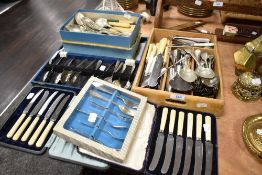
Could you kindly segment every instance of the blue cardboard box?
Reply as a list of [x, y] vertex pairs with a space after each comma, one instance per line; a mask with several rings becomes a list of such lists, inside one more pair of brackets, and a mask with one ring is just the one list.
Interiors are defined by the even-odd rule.
[[[110, 11], [88, 10], [80, 9], [74, 13], [65, 23], [60, 29], [60, 34], [63, 41], [63, 43], [70, 43], [86, 45], [105, 47], [111, 47], [126, 48], [130, 48], [134, 45], [137, 40], [138, 35], [140, 34], [141, 24], [141, 15], [136, 13], [118, 12]], [[135, 26], [132, 32], [129, 36], [119, 36], [102, 34], [82, 32], [71, 32], [66, 30], [65, 28], [68, 24], [73, 23], [75, 19], [74, 20], [75, 15], [79, 12], [81, 12], [85, 14], [90, 18], [104, 18], [109, 19], [126, 20], [126, 15], [130, 16], [131, 19], [135, 21]]]

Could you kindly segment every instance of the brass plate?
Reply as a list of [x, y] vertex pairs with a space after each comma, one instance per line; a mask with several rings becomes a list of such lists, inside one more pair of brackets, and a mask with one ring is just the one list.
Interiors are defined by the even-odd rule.
[[259, 135], [257, 132], [258, 129], [262, 129], [262, 113], [255, 115], [249, 117], [244, 121], [242, 130], [243, 132], [243, 138], [246, 145], [249, 150], [253, 153], [262, 161], [262, 135]]

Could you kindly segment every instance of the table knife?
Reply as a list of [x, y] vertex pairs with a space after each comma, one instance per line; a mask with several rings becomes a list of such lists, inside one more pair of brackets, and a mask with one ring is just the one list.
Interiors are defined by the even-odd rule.
[[6, 136], [8, 137], [6, 138], [10, 138], [13, 137], [13, 136], [17, 129], [20, 125], [26, 116], [28, 112], [31, 108], [36, 100], [40, 95], [43, 91], [43, 89], [39, 91], [38, 92], [29, 103], [23, 111], [22, 113], [16, 122], [12, 127]]
[[37, 114], [37, 115], [29, 127], [24, 134], [21, 139], [21, 141], [25, 141], [27, 140], [29, 136], [32, 132], [35, 126], [42, 115], [52, 100], [58, 92], [59, 91], [55, 91], [45, 102]]
[[56, 109], [53, 114], [47, 126], [41, 135], [36, 144], [36, 147], [41, 147], [43, 144], [45, 140], [53, 126], [55, 122], [59, 116], [61, 112], [64, 107], [70, 96], [71, 95], [69, 95], [65, 97]]
[[157, 136], [156, 144], [153, 157], [151, 162], [149, 168], [150, 171], [154, 171], [158, 164], [162, 150], [163, 145], [164, 141], [164, 130], [166, 122], [168, 112], [168, 108], [164, 107], [166, 108], [163, 108], [161, 120], [160, 129], [158, 133], [158, 138]]
[[176, 140], [176, 143], [175, 158], [173, 170], [173, 173], [171, 174], [177, 174], [180, 168], [181, 160], [182, 156], [183, 144], [183, 136], [182, 138], [183, 132], [184, 116], [184, 112], [181, 111], [179, 112], [178, 125]]
[[210, 116], [206, 116], [205, 119], [205, 123], [207, 127], [208, 125], [209, 129], [205, 130], [206, 140], [205, 144], [206, 152], [206, 160], [205, 175], [211, 175], [212, 171], [212, 164], [213, 160], [212, 162], [213, 154], [213, 144], [211, 142], [211, 118]]
[[183, 175], [188, 175], [189, 173], [191, 163], [192, 155], [193, 142], [192, 137], [193, 121], [193, 115], [192, 113], [188, 113], [187, 118], [187, 132], [186, 145], [185, 150], [186, 148], [185, 154], [185, 158], [183, 170]]
[[18, 140], [21, 135], [29, 123], [32, 117], [37, 114], [37, 113], [42, 106], [46, 100], [49, 94], [49, 91], [45, 91], [44, 95], [41, 98], [41, 99], [34, 108], [30, 114], [23, 123], [20, 127], [16, 132], [12, 138], [14, 141]]
[[167, 138], [166, 147], [165, 157], [164, 162], [161, 169], [162, 174], [166, 174], [170, 166], [170, 164], [173, 153], [174, 140], [173, 133], [175, 122], [176, 114], [176, 110], [172, 109], [171, 112], [169, 126], [169, 133]]
[[203, 152], [203, 144], [201, 140], [202, 126], [202, 116], [201, 114], [197, 114], [196, 119], [197, 117], [196, 133], [195, 150], [195, 158], [194, 171], [194, 175], [201, 175], [202, 168]]
[[149, 78], [148, 83], [149, 87], [156, 87], [158, 83], [158, 79], [160, 75], [163, 64], [163, 56], [162, 54], [158, 54], [153, 69]]
[[[49, 108], [44, 117], [44, 118], [41, 123], [37, 128], [33, 135], [30, 139], [28, 143], [28, 145], [32, 145], [34, 144], [36, 139], [39, 135], [46, 123], [47, 119], [49, 119], [49, 118], [54, 111], [60, 101], [64, 95], [64, 93], [63, 93], [59, 95]], [[29, 128], [31, 127], [34, 128], [37, 122], [34, 123], [34, 121]], [[35, 119], [36, 121], [40, 120], [39, 119], [38, 115]], [[46, 105], [47, 103], [48, 105], [51, 100], [48, 103], [48, 101], [50, 98], [46, 101]], [[32, 129], [30, 133], [31, 133], [33, 129]]]

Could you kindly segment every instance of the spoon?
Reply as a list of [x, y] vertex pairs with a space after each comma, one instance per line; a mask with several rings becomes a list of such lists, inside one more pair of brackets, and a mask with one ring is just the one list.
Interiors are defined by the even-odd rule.
[[185, 64], [183, 68], [183, 70], [182, 68], [179, 72], [180, 77], [184, 80], [191, 83], [192, 82], [193, 82], [197, 79], [197, 75], [196, 74], [193, 70], [189, 68], [188, 61], [187, 59], [191, 57], [189, 56], [191, 55], [187, 54], [184, 56], [186, 57], [185, 60]]
[[218, 85], [220, 81], [218, 77], [219, 76], [214, 76], [214, 77], [210, 79], [204, 78], [201, 79], [201, 82], [205, 85], [209, 87], [214, 87], [218, 86]]

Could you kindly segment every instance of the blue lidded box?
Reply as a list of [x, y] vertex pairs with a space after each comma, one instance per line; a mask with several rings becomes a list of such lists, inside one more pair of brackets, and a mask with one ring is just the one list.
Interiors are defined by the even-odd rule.
[[[74, 13], [65, 23], [60, 29], [60, 34], [63, 41], [63, 43], [79, 44], [92, 46], [107, 47], [111, 48], [113, 47], [121, 49], [128, 48], [132, 48], [136, 41], [140, 33], [141, 25], [141, 15], [136, 13], [118, 12], [110, 11], [88, 10], [80, 9]], [[94, 33], [72, 32], [67, 31], [65, 28], [68, 24], [73, 23], [75, 19], [74, 20], [75, 15], [79, 12], [83, 13], [87, 16], [92, 19], [97, 18], [116, 19], [117, 20], [127, 20], [126, 16], [129, 16], [131, 20], [135, 20], [135, 26], [132, 32], [129, 36], [119, 36], [102, 34]]]

